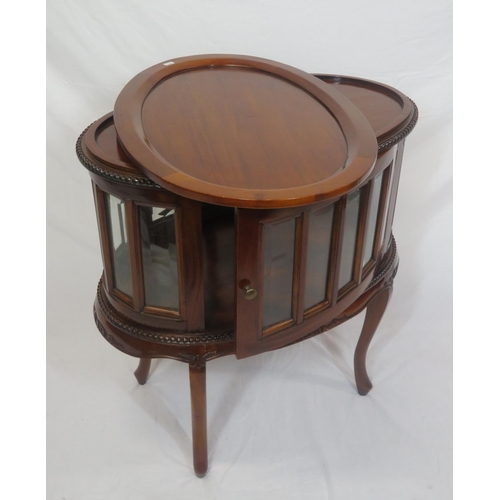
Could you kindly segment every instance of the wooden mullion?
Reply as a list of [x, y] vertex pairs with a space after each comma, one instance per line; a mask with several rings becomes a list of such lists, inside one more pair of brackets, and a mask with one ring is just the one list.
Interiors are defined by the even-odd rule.
[[328, 267], [328, 272], [326, 287], [326, 301], [331, 306], [333, 302], [333, 296], [335, 276], [335, 265], [337, 256], [339, 252], [338, 247], [340, 233], [339, 230], [339, 221], [337, 213], [339, 210], [338, 206], [341, 202], [333, 204], [333, 212], [330, 243]]
[[404, 146], [404, 139], [397, 146], [396, 158], [393, 167], [390, 198], [387, 213], [386, 226], [383, 244], [382, 248], [383, 250], [387, 248], [392, 232], [392, 227], [399, 183]]
[[368, 214], [370, 204], [372, 195], [374, 180], [372, 179], [367, 185], [361, 188], [360, 195], [361, 196], [360, 205], [358, 216], [358, 225], [356, 239], [355, 253], [354, 260], [353, 281], [356, 285], [360, 284], [362, 277], [362, 264], [364, 245], [366, 239]]
[[200, 202], [187, 199], [182, 199], [180, 213], [176, 208], [176, 240], [178, 247], [178, 263], [180, 311], [181, 317], [186, 318], [188, 331], [203, 331], [205, 327], [205, 310], [203, 258], [203, 244]]
[[[259, 220], [259, 212], [250, 210], [237, 208], [235, 213], [236, 221], [236, 281], [235, 286], [236, 354], [238, 358], [246, 357], [260, 351], [259, 341], [265, 336], [262, 325], [263, 293], [263, 249], [262, 240], [263, 236], [262, 225]], [[257, 296], [252, 300], [246, 300], [243, 290], [247, 284], [257, 291]]]
[[292, 319], [283, 320], [283, 321], [273, 324], [263, 329], [262, 333], [262, 337], [265, 337], [273, 334], [279, 331], [281, 331], [292, 326], [296, 325], [296, 320], [292, 318]]
[[334, 223], [333, 248], [331, 265], [330, 278], [332, 280], [331, 289], [331, 299], [332, 303], [337, 302], [339, 291], [338, 284], [342, 254], [341, 250], [343, 241], [345, 224], [345, 217], [347, 202], [347, 195], [345, 195], [337, 202], [334, 215]]
[[104, 271], [104, 277], [106, 288], [106, 290], [111, 291], [114, 287], [112, 258], [110, 248], [111, 241], [110, 243], [108, 228], [108, 209], [106, 205], [105, 194], [95, 183], [92, 183], [97, 216], [97, 220], [101, 244], [101, 249]]
[[136, 311], [142, 311], [145, 304], [145, 296], [142, 257], [138, 211], [138, 206], [132, 200], [128, 199], [125, 202], [126, 224], [128, 239], [129, 250], [131, 269], [133, 293], [133, 306]]
[[310, 210], [302, 213], [300, 217], [298, 217], [296, 222], [295, 241], [294, 271], [293, 286], [293, 297], [292, 316], [298, 325], [303, 322], [304, 316], [304, 311], [307, 258], [307, 249], [309, 226]]
[[389, 195], [388, 189], [389, 191], [391, 172], [393, 162], [384, 170], [381, 186], [381, 191], [377, 216], [377, 223], [371, 259], [376, 261], [380, 253], [381, 245], [381, 239], [383, 238], [382, 231], [384, 227], [384, 222]]

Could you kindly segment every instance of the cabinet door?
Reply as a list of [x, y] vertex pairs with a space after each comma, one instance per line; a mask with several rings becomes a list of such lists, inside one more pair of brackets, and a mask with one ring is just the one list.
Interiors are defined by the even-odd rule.
[[178, 331], [204, 332], [204, 314], [201, 206], [199, 202], [175, 196], [164, 191], [144, 192], [136, 188], [132, 190], [96, 179], [101, 185], [94, 184], [94, 188], [102, 250], [106, 290], [113, 306], [121, 313], [135, 321], [155, 327], [168, 328]]
[[334, 302], [333, 272], [338, 236], [335, 222], [337, 217], [336, 204], [331, 202], [320, 206], [286, 210], [264, 211], [238, 209], [237, 214], [236, 346], [237, 357], [241, 358], [286, 345], [300, 338], [304, 333], [324, 321], [327, 314], [331, 313]]
[[278, 210], [260, 210], [238, 209], [236, 217], [237, 232], [236, 239], [236, 355], [240, 358], [285, 346], [319, 331], [347, 309], [368, 287], [376, 270], [376, 265], [381, 256], [381, 243], [385, 224], [389, 226], [393, 216], [395, 198], [394, 189], [388, 204], [393, 154], [382, 156], [372, 176], [364, 184], [336, 200], [306, 207]]

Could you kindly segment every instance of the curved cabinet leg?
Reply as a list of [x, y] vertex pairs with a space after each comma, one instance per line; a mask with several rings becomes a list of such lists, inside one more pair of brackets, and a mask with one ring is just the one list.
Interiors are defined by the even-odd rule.
[[204, 361], [200, 361], [197, 363], [190, 363], [189, 368], [191, 399], [192, 425], [193, 449], [193, 461], [195, 473], [199, 477], [204, 477], [207, 471], [208, 467], [207, 438], [206, 394], [206, 365]]
[[378, 294], [374, 296], [368, 304], [364, 324], [355, 350], [354, 359], [354, 367], [355, 377], [358, 393], [365, 396], [372, 388], [372, 384], [368, 376], [366, 368], [366, 356], [368, 348], [376, 330], [382, 318], [388, 304], [392, 291], [392, 284], [382, 289]]
[[138, 366], [134, 374], [137, 380], [140, 385], [144, 385], [146, 383], [149, 373], [151, 362], [151, 358], [140, 358], [140, 361]]

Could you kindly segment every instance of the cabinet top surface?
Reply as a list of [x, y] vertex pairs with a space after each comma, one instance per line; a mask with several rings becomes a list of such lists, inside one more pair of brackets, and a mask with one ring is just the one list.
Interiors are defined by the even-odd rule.
[[376, 137], [367, 119], [352, 102], [330, 85], [311, 75], [286, 65], [252, 57], [215, 55], [179, 58], [149, 68], [130, 81], [119, 95], [114, 108], [114, 121], [120, 142], [130, 160], [150, 178], [170, 191], [191, 198], [218, 204], [245, 207], [266, 208], [304, 205], [343, 194], [362, 182], [371, 171], [377, 155]]

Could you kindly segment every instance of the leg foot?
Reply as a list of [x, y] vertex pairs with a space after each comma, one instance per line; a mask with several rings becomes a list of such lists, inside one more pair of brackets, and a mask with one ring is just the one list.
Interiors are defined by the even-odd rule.
[[207, 435], [206, 400], [206, 365], [203, 361], [202, 363], [192, 364], [189, 365], [190, 384], [191, 394], [192, 427], [193, 443], [193, 461], [195, 473], [199, 477], [204, 477], [208, 468]]
[[134, 374], [137, 380], [140, 385], [144, 385], [146, 383], [149, 373], [151, 362], [151, 358], [140, 358], [140, 361], [138, 366]]
[[371, 299], [367, 306], [366, 315], [362, 330], [356, 348], [354, 356], [354, 367], [355, 377], [358, 393], [365, 396], [372, 388], [372, 384], [368, 376], [366, 368], [366, 356], [368, 348], [376, 330], [383, 316], [392, 293], [392, 286], [387, 286]]

